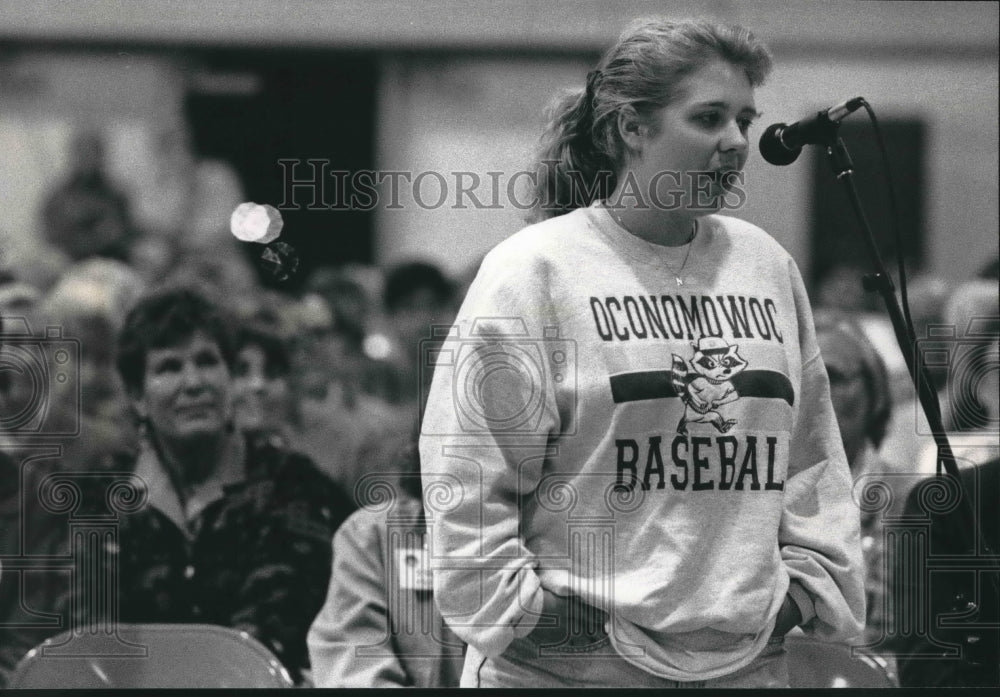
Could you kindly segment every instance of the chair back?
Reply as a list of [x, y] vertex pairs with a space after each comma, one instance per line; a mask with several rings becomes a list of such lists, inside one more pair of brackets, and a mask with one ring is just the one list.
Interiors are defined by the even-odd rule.
[[886, 659], [854, 649], [853, 654], [851, 645], [825, 642], [801, 635], [787, 635], [785, 641], [788, 658], [790, 688], [875, 688], [898, 687], [894, 673]]
[[30, 651], [18, 664], [9, 682], [11, 688], [224, 688], [293, 687], [293, 683], [285, 669], [270, 651], [247, 633], [221, 626], [192, 624], [119, 624], [115, 635], [65, 632], [49, 639]]

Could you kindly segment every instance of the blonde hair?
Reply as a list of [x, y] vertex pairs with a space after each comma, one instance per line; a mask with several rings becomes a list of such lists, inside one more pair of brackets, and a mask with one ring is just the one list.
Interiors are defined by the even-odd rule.
[[617, 131], [617, 113], [629, 105], [655, 129], [651, 116], [677, 98], [682, 80], [712, 60], [720, 58], [743, 69], [752, 87], [760, 86], [770, 72], [772, 61], [768, 49], [745, 28], [701, 20], [673, 21], [650, 17], [633, 22], [587, 77], [586, 88], [562, 95], [547, 111], [548, 125], [542, 136], [537, 159], [534, 207], [531, 214], [533, 221], [560, 215], [608, 196], [616, 187], [618, 171], [625, 165], [626, 148]]

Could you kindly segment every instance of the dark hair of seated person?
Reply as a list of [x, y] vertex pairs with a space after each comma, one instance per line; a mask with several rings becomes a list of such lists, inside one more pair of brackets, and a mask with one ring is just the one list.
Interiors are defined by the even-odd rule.
[[199, 332], [203, 332], [216, 343], [228, 368], [232, 370], [235, 360], [235, 346], [230, 322], [215, 306], [195, 291], [182, 287], [162, 290], [148, 296], [137, 304], [128, 314], [118, 339], [117, 368], [129, 393], [138, 394], [142, 392], [146, 365], [146, 357], [150, 350], [175, 346], [188, 340]]

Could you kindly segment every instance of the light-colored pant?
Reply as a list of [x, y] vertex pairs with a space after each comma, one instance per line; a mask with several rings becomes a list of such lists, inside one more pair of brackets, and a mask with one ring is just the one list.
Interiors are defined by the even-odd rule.
[[538, 645], [529, 638], [516, 639], [499, 658], [489, 659], [470, 645], [468, 650], [461, 680], [461, 687], [513, 687], [536, 688], [554, 687], [645, 688], [784, 688], [789, 687], [787, 658], [783, 637], [772, 639], [756, 659], [745, 667], [727, 676], [704, 681], [684, 682], [658, 677], [635, 666], [621, 658], [612, 646], [609, 637], [605, 637], [587, 646], [574, 647], [572, 655], [563, 656], [539, 655]]

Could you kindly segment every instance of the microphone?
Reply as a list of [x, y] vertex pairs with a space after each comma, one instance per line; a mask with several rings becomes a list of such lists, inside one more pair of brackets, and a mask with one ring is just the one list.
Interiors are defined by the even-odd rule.
[[865, 100], [861, 97], [855, 97], [790, 125], [780, 123], [772, 125], [762, 134], [759, 144], [759, 150], [764, 159], [771, 164], [781, 166], [790, 164], [796, 160], [804, 145], [829, 143], [836, 127], [841, 120], [861, 107]]

